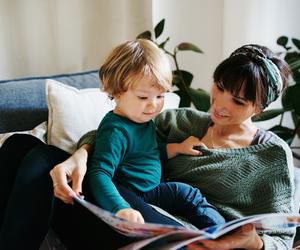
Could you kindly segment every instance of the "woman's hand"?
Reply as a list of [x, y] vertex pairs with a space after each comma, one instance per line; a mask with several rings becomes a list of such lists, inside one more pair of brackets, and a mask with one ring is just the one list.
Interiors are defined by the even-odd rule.
[[131, 208], [124, 208], [126, 209], [122, 209], [117, 212], [116, 215], [117, 216], [121, 218], [125, 219], [132, 222], [144, 224], [144, 220], [142, 216], [139, 211], [135, 210]]
[[219, 239], [213, 240], [202, 240], [197, 243], [193, 243], [188, 246], [187, 249], [192, 250], [210, 250], [215, 249], [222, 250], [237, 249], [258, 250], [263, 249], [263, 242], [257, 233], [253, 225], [252, 224], [248, 224], [239, 228], [239, 229], [232, 233], [224, 236]]
[[[80, 148], [71, 156], [63, 162], [57, 165], [50, 171], [50, 175], [53, 181], [54, 195], [66, 203], [73, 203], [72, 197], [77, 196], [81, 196], [82, 188], [82, 183], [87, 167], [87, 162], [88, 154], [91, 150], [91, 145], [85, 144]], [[68, 182], [72, 181], [72, 187], [68, 186]]]
[[202, 155], [202, 152], [193, 148], [196, 146], [200, 146], [205, 147], [207, 146], [198, 138], [194, 136], [190, 136], [182, 142], [180, 143], [173, 143], [167, 144], [167, 150], [168, 158], [170, 158], [174, 157], [179, 154], [192, 155], [196, 156], [198, 155]]

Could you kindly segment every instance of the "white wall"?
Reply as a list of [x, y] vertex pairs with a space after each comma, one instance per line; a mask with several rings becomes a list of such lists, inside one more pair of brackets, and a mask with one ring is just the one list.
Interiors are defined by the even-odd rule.
[[290, 37], [300, 37], [300, 27], [299, 29], [300, 17], [299, 13], [300, 9], [300, 0], [253, 0], [249, 1], [243, 0], [224, 0], [224, 32], [223, 43], [224, 45], [223, 54], [226, 58], [233, 50], [242, 45], [248, 43], [256, 43], [265, 45], [276, 51], [281, 48], [276, 43], [277, 38], [282, 35], [286, 35]]
[[153, 0], [153, 25], [157, 24], [162, 18], [166, 18], [165, 29], [162, 38], [170, 37], [169, 48], [173, 50], [174, 46], [182, 42], [190, 42], [198, 46], [205, 53], [201, 54], [187, 51], [181, 52], [178, 57], [180, 68], [190, 71], [194, 76], [193, 86], [203, 88], [209, 91], [211, 84], [213, 71], [218, 62], [222, 61], [223, 47], [223, 0], [184, 0]]
[[125, 40], [134, 38], [140, 32], [151, 27], [152, 23], [152, 2], [148, 0], [71, 0], [0, 0], [0, 28], [1, 32], [0, 47], [0, 80], [21, 77], [47, 75], [97, 69], [111, 49], [116, 45]]
[[280, 51], [280, 47], [276, 45], [276, 41], [279, 36], [284, 35], [296, 37], [300, 38], [300, 27], [299, 29], [300, 17], [299, 13], [300, 7], [300, 0], [198, 0], [153, 0], [153, 25], [157, 24], [162, 18], [166, 19], [165, 31], [163, 38], [170, 36], [171, 40], [169, 43], [171, 48], [183, 41], [192, 42], [203, 50], [205, 54], [198, 54], [191, 52], [183, 52], [179, 57], [181, 67], [190, 71], [194, 74], [195, 79], [193, 86], [208, 89], [211, 83], [212, 73], [219, 62], [228, 56], [234, 50], [242, 45], [250, 43], [256, 43], [265, 45], [276, 51]]

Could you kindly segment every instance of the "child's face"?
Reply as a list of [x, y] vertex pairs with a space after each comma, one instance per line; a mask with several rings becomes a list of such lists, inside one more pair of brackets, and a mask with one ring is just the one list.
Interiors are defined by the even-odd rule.
[[164, 95], [165, 91], [160, 88], [158, 88], [156, 83], [154, 83], [152, 79], [147, 78], [143, 78], [131, 84], [127, 91], [114, 98], [116, 103], [116, 106], [114, 112], [131, 120], [138, 123], [142, 123], [150, 121], [154, 117], [159, 114], [163, 107], [164, 103]]

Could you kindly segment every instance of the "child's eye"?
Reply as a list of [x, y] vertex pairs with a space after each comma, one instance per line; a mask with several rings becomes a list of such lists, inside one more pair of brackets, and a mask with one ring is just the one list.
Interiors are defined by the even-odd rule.
[[138, 96], [139, 99], [142, 100], [147, 100], [147, 97], [142, 96]]
[[164, 98], [164, 95], [161, 95], [157, 96], [157, 99], [161, 99]]

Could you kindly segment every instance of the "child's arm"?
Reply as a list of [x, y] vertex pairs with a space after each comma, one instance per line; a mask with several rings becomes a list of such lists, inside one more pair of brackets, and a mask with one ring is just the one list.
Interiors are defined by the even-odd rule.
[[196, 146], [201, 146], [206, 147], [206, 145], [198, 138], [194, 136], [191, 136], [189, 137], [180, 143], [171, 143], [167, 144], [167, 151], [168, 159], [172, 158], [179, 154], [192, 155], [202, 155], [202, 152], [193, 148]]
[[89, 188], [97, 204], [102, 208], [113, 213], [117, 213], [119, 210], [131, 207], [123, 198], [120, 194], [113, 181], [113, 177], [114, 177], [119, 165], [125, 154], [127, 146], [127, 139], [120, 130], [112, 128], [110, 126], [98, 129], [94, 149], [91, 157], [89, 160], [86, 176], [86, 180]]

